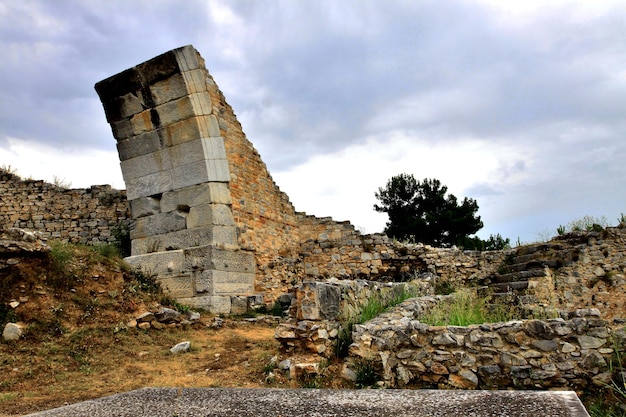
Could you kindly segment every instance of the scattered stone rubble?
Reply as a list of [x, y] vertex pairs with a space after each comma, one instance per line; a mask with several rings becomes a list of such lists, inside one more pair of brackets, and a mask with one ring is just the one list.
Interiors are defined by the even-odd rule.
[[153, 312], [148, 311], [141, 313], [125, 324], [129, 328], [138, 328], [144, 330], [153, 329], [158, 330], [162, 330], [169, 327], [177, 327], [190, 325], [199, 321], [200, 317], [200, 313], [191, 310], [184, 314], [172, 309], [160, 306], [157, 311]]

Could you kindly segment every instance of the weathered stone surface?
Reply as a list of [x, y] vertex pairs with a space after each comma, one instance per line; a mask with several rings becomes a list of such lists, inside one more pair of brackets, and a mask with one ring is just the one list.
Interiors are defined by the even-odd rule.
[[176, 271], [181, 271], [185, 263], [185, 255], [183, 250], [175, 250], [166, 252], [162, 251], [140, 255], [132, 256], [125, 259], [131, 266], [139, 268], [146, 273], [149, 274], [165, 275], [170, 274]]
[[204, 183], [171, 191], [163, 194], [160, 203], [162, 212], [166, 212], [178, 210], [180, 206], [194, 207], [212, 203], [217, 204], [231, 204], [230, 193], [226, 184], [220, 183]]
[[189, 212], [189, 214], [186, 219], [188, 228], [192, 228], [216, 225], [226, 225], [230, 226], [235, 224], [230, 207], [225, 204], [206, 204], [200, 206], [192, 207]]
[[603, 339], [595, 337], [585, 335], [581, 335], [576, 338], [582, 350], [593, 349], [598, 348], [602, 346], [606, 343], [606, 339]]
[[161, 210], [160, 205], [160, 200], [156, 198], [152, 197], [143, 197], [130, 201], [130, 207], [133, 218], [137, 219], [148, 216], [159, 214]]
[[4, 340], [9, 341], [15, 341], [20, 339], [23, 333], [23, 326], [17, 323], [7, 323], [3, 330], [2, 336]]
[[163, 274], [159, 275], [158, 282], [167, 294], [177, 299], [181, 298], [194, 297], [196, 293], [196, 289], [192, 275], [189, 273], [183, 274], [182, 273], [169, 275]]
[[463, 369], [457, 374], [451, 374], [448, 378], [448, 383], [452, 386], [461, 389], [475, 389], [478, 385], [478, 378], [473, 372], [469, 370]]
[[139, 255], [164, 251], [172, 251], [196, 246], [217, 245], [229, 245], [232, 247], [237, 247], [237, 238], [236, 231], [234, 226], [213, 226], [191, 229], [187, 229], [150, 237], [134, 239], [132, 242], [132, 254]]
[[183, 353], [188, 351], [191, 347], [191, 342], [189, 341], [185, 341], [177, 344], [170, 349], [170, 352], [173, 354]]
[[211, 295], [207, 296], [198, 296], [187, 298], [179, 298], [178, 301], [182, 304], [192, 307], [207, 310], [213, 314], [230, 314], [231, 310], [231, 296], [215, 296]]
[[138, 239], [165, 234], [182, 230], [186, 230], [187, 226], [187, 222], [185, 213], [175, 212], [170, 212], [168, 213], [160, 213], [140, 218], [135, 221], [130, 231], [130, 235], [131, 239]]
[[124, 179], [127, 184], [131, 181], [153, 174], [165, 171], [170, 171], [172, 168], [171, 150], [167, 149], [158, 149], [157, 151], [121, 161], [121, 166]]
[[236, 249], [224, 249], [212, 246], [200, 246], [202, 247], [187, 248], [185, 251], [186, 262], [186, 267], [194, 269], [198, 268], [202, 269], [235, 272], [244, 272], [253, 273], [255, 270], [255, 262], [253, 254], [247, 251]]
[[583, 417], [589, 416], [573, 391], [550, 392], [544, 391], [469, 391], [447, 390], [361, 390], [259, 389], [145, 388], [139, 390], [50, 410], [36, 415], [42, 417], [72, 417], [134, 416], [149, 415], [153, 417], [167, 417], [179, 414], [189, 417], [240, 416], [268, 417], [272, 416], [295, 417], [313, 413], [321, 417], [336, 416], [357, 416], [380, 417], [396, 416], [409, 417], [456, 416], [488, 417], [495, 416], [519, 417], [524, 416]]
[[219, 123], [218, 122], [214, 115], [201, 115], [203, 116], [191, 117], [169, 125], [165, 129], [165, 134], [169, 145], [172, 146], [196, 140], [200, 138], [220, 137]]
[[126, 192], [128, 200], [134, 200], [143, 197], [158, 195], [173, 189], [172, 175], [172, 171], [161, 171], [141, 177], [130, 179], [126, 182]]
[[159, 131], [153, 130], [136, 136], [133, 136], [117, 141], [117, 148], [120, 161], [124, 161], [133, 158], [156, 152], [160, 150], [160, 142]]
[[557, 343], [553, 340], [534, 340], [532, 343], [533, 346], [543, 351], [556, 351], [557, 349]]
[[213, 270], [204, 270], [196, 283], [196, 292], [206, 292], [213, 295], [236, 295], [249, 294], [254, 292], [254, 273], [237, 272]]

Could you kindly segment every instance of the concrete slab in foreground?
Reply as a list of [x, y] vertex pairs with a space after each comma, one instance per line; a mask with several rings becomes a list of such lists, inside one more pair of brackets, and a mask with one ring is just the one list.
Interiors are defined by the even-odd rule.
[[200, 416], [260, 416], [284, 417], [366, 416], [422, 417], [455, 416], [489, 417], [496, 416], [519, 417], [589, 417], [575, 393], [570, 391], [457, 391], [417, 390], [359, 390], [297, 389], [209, 389], [146, 388], [33, 414], [30, 416], [61, 416], [65, 417], [84, 416], [94, 417], [107, 416], [191, 417]]

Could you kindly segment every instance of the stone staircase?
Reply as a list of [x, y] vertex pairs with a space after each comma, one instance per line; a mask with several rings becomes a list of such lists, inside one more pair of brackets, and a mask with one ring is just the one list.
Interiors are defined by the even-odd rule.
[[521, 303], [532, 303], [537, 302], [536, 291], [538, 287], [551, 285], [550, 278], [550, 271], [569, 265], [576, 260], [576, 251], [572, 251], [571, 247], [560, 242], [549, 242], [523, 246], [512, 250], [496, 273], [488, 275], [478, 280], [478, 284], [481, 288], [483, 293], [492, 295], [494, 298], [509, 297], [517, 298]]

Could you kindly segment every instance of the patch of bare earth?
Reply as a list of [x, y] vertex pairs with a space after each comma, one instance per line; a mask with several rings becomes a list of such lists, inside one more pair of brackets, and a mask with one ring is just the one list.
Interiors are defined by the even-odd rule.
[[[274, 339], [275, 319], [239, 320], [225, 320], [221, 328], [212, 327], [214, 320], [208, 313], [202, 313], [200, 320], [188, 325], [146, 330], [125, 326], [128, 322], [139, 314], [172, 301], [147, 283], [132, 277], [119, 261], [92, 262], [78, 256], [72, 266], [73, 276], [61, 282], [51, 271], [47, 258], [21, 258], [18, 263], [0, 271], [0, 302], [4, 307], [4, 321], [21, 321], [25, 327], [25, 334], [18, 341], [5, 341], [0, 338], [0, 417], [21, 415], [144, 387], [267, 387], [265, 370], [270, 358], [278, 353], [278, 344]], [[191, 350], [185, 353], [172, 354], [169, 348], [182, 341], [191, 341]], [[7, 311], [8, 303], [18, 300], [20, 305]]]

